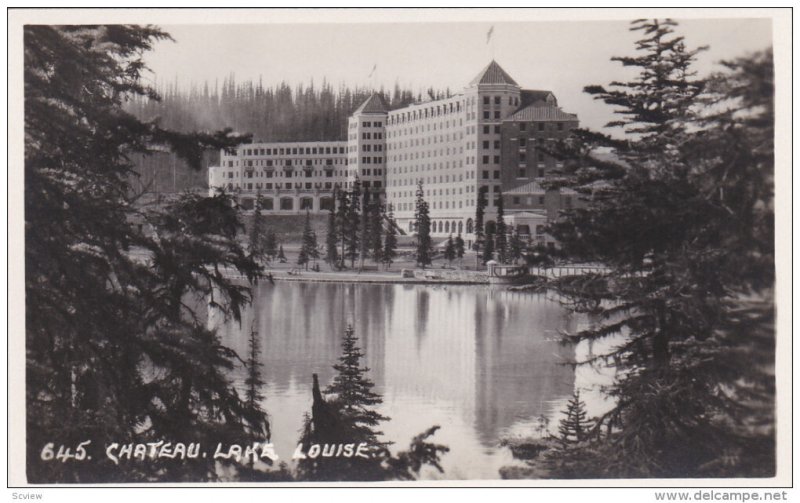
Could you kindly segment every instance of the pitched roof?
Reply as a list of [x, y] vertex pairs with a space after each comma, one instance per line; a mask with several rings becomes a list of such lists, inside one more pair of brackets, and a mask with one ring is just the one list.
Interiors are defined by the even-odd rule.
[[554, 94], [548, 90], [536, 90], [524, 89], [520, 91], [521, 107], [524, 107], [539, 102], [547, 103], [548, 97], [551, 99], [551, 105], [557, 105], [557, 101]]
[[388, 108], [385, 103], [382, 96], [374, 92], [368, 99], [364, 101], [360, 107], [353, 114], [368, 113], [388, 113]]
[[534, 104], [521, 109], [510, 116], [505, 120], [520, 121], [578, 121], [577, 114], [564, 113], [561, 109], [557, 107], [538, 104]]
[[517, 86], [519, 85], [493, 60], [470, 82], [470, 86], [481, 84], [507, 84]]

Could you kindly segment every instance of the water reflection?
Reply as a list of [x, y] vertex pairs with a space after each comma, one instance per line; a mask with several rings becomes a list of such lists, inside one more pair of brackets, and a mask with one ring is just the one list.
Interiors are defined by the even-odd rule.
[[[403, 449], [412, 437], [435, 423], [443, 426], [435, 438], [452, 449], [443, 459], [447, 478], [497, 478], [499, 467], [511, 461], [509, 453], [498, 445], [501, 438], [516, 434], [533, 434], [531, 426], [539, 415], [552, 413], [555, 405], [572, 393], [575, 382], [574, 371], [562, 362], [574, 359], [574, 349], [562, 346], [556, 341], [558, 331], [575, 329], [572, 320], [557, 303], [541, 295], [500, 291], [482, 287], [426, 287], [418, 285], [359, 285], [278, 282], [274, 285], [263, 284], [256, 287], [253, 307], [244, 313], [241, 327], [233, 323], [221, 324], [220, 333], [224, 342], [242, 355], [247, 353], [247, 333], [252, 325], [259, 330], [267, 389], [265, 407], [271, 415], [274, 441], [279, 454], [289, 457], [297, 440], [303, 414], [311, 408], [311, 373], [319, 373], [322, 384], [330, 381], [340, 350], [340, 337], [348, 323], [354, 326], [378, 392], [385, 396], [381, 412], [393, 419], [382, 426], [386, 437]], [[220, 324], [218, 317], [210, 316], [211, 324]]]

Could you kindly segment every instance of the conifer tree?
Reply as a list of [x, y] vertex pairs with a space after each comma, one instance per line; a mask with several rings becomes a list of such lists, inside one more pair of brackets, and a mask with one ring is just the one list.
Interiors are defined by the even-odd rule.
[[[42, 460], [42, 450], [50, 441], [74, 447], [90, 438], [93, 445], [154, 442], [158, 439], [207, 444], [238, 441], [265, 425], [266, 415], [249, 407], [226, 376], [236, 358], [185, 300], [205, 297], [228, 318], [238, 319], [250, 298], [250, 287], [232, 282], [218, 272], [222, 269], [235, 270], [254, 283], [261, 269], [235, 238], [245, 229], [231, 197], [221, 192], [208, 198], [188, 193], [158, 207], [140, 208], [128, 182], [137, 175], [129, 157], [160, 149], [172, 150], [199, 172], [204, 150], [230, 148], [250, 139], [223, 131], [212, 134], [179, 133], [136, 118], [123, 109], [123, 102], [133, 96], [157, 99], [157, 93], [145, 85], [143, 54], [169, 35], [156, 28], [124, 25], [90, 26], [29, 25], [24, 27], [25, 168], [26, 430], [26, 475], [29, 483], [80, 483], [198, 481], [217, 479], [220, 465], [209, 459], [189, 464], [158, 461], [114, 465], [103, 456], [67, 463]], [[131, 256], [131, 249], [145, 250], [147, 262]], [[137, 223], [144, 223], [153, 233], [139, 232]]]
[[274, 231], [270, 230], [266, 230], [266, 240], [264, 244], [264, 253], [269, 261], [275, 260], [278, 252], [277, 247], [278, 246], [277, 237]]
[[320, 391], [317, 375], [314, 374], [312, 415], [306, 419], [300, 442], [307, 449], [310, 444], [366, 444], [367, 456], [304, 459], [299, 462], [299, 475], [302, 480], [351, 480], [367, 481], [390, 480], [414, 480], [424, 465], [429, 465], [442, 472], [440, 456], [450, 450], [445, 446], [431, 443], [426, 440], [437, 431], [438, 426], [434, 426], [413, 438], [409, 449], [393, 456], [387, 447], [392, 443], [380, 440], [379, 425], [390, 419], [375, 410], [383, 401], [382, 396], [373, 391], [374, 383], [367, 375], [370, 369], [362, 366], [363, 353], [357, 344], [358, 339], [352, 327], [348, 325], [342, 343], [342, 353], [334, 367], [337, 372], [332, 382], [324, 391]]
[[343, 229], [345, 246], [344, 251], [345, 257], [350, 260], [350, 267], [354, 268], [356, 259], [359, 257], [359, 253], [361, 246], [361, 199], [362, 195], [360, 182], [357, 178], [353, 183], [353, 187], [348, 196], [348, 203], [346, 206], [346, 212]]
[[508, 262], [507, 227], [504, 218], [504, 206], [502, 193], [500, 191], [496, 200], [497, 212], [495, 247], [499, 262], [504, 264]]
[[416, 231], [415, 256], [417, 264], [424, 268], [432, 263], [433, 246], [430, 234], [431, 230], [431, 224], [428, 205], [424, 198], [424, 192], [422, 180], [419, 180], [417, 186], [415, 212], [415, 225]]
[[456, 258], [456, 250], [454, 241], [452, 235], [449, 235], [444, 252], [444, 258], [448, 261], [448, 265], [452, 265], [452, 261]]
[[249, 239], [248, 251], [257, 261], [265, 256], [264, 249], [265, 233], [263, 217], [261, 213], [262, 198], [258, 192], [255, 201], [252, 224]]
[[382, 260], [387, 270], [391, 267], [392, 262], [397, 255], [397, 225], [394, 217], [392, 205], [390, 203], [386, 220], [387, 220], [387, 225], [386, 236], [384, 242], [384, 247], [382, 253]]
[[277, 259], [282, 263], [286, 263], [287, 259], [284, 253], [284, 250], [282, 244], [280, 244], [277, 256]]
[[365, 190], [362, 195], [362, 201], [358, 235], [359, 233], [359, 269], [363, 270], [364, 264], [370, 252], [371, 243], [370, 238], [372, 205], [369, 200], [369, 191]]
[[586, 405], [580, 398], [580, 393], [576, 390], [571, 397], [562, 413], [565, 417], [559, 421], [558, 431], [559, 433], [559, 441], [564, 446], [571, 444], [579, 443], [585, 440], [588, 436], [589, 431], [593, 425], [592, 421], [587, 418]]
[[476, 214], [474, 231], [475, 241], [472, 248], [477, 251], [482, 249], [484, 238], [484, 227], [485, 209], [488, 203], [486, 197], [487, 187], [483, 186], [479, 187], [476, 205]]
[[524, 246], [519, 230], [519, 226], [515, 226], [511, 234], [511, 238], [509, 242], [509, 257], [515, 265], [522, 257]]
[[337, 193], [338, 197], [338, 205], [336, 213], [336, 226], [338, 233], [338, 238], [340, 243], [341, 251], [339, 254], [341, 268], [345, 267], [344, 263], [346, 256], [346, 246], [350, 223], [349, 221], [350, 205], [350, 198], [348, 192], [343, 190], [339, 189]]
[[319, 257], [318, 249], [318, 245], [316, 240], [316, 236], [311, 227], [310, 218], [310, 212], [307, 211], [302, 237], [301, 249], [298, 256], [297, 265], [304, 266], [307, 271], [308, 269], [308, 265], [311, 260], [315, 260]]
[[377, 201], [370, 205], [370, 219], [368, 227], [368, 237], [371, 259], [378, 264], [383, 263], [383, 238], [384, 230], [383, 221], [385, 217], [385, 211], [383, 206]]
[[483, 246], [481, 252], [481, 258], [484, 265], [489, 261], [494, 259], [494, 234], [489, 234], [485, 236]]
[[[569, 212], [550, 231], [562, 244], [564, 252], [573, 259], [605, 263], [610, 269], [607, 274], [563, 279], [557, 289], [578, 311], [590, 310], [601, 323], [574, 334], [571, 339], [592, 341], [612, 337], [620, 342], [607, 358], [614, 361], [619, 373], [609, 392], [616, 399], [613, 409], [599, 418], [602, 440], [573, 458], [581, 469], [609, 476], [768, 476], [774, 472], [774, 376], [763, 363], [774, 358], [772, 199], [771, 174], [774, 168], [771, 143], [759, 141], [772, 135], [772, 63], [751, 66], [753, 60], [720, 79], [737, 85], [709, 93], [708, 81], [697, 79], [691, 67], [698, 50], [687, 50], [682, 38], [674, 34], [675, 21], [636, 20], [631, 29], [642, 33], [635, 56], [613, 58], [640, 73], [629, 81], [585, 88], [599, 100], [616, 107], [621, 119], [610, 124], [627, 133], [622, 141], [587, 131], [577, 131], [561, 155], [574, 158], [565, 171], [565, 181], [586, 198], [586, 206]], [[593, 156], [596, 146], [613, 147], [619, 161]], [[709, 98], [715, 106], [702, 109]], [[746, 70], [758, 66], [754, 74]]]
[[338, 246], [338, 234], [336, 214], [332, 208], [329, 213], [327, 233], [326, 236], [326, 250], [325, 261], [332, 267], [337, 267], [339, 262]]
[[465, 253], [465, 243], [462, 237], [460, 231], [455, 240], [455, 248], [456, 256], [461, 264]]

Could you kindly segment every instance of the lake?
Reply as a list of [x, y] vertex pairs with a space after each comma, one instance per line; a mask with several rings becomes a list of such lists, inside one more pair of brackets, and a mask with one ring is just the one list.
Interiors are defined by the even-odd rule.
[[[509, 450], [499, 445], [502, 439], [536, 435], [537, 417], [544, 415], [551, 419], [551, 428], [558, 421], [558, 413], [576, 385], [576, 372], [566, 362], [575, 359], [575, 348], [558, 344], [559, 331], [576, 329], [576, 319], [546, 294], [519, 293], [483, 286], [315, 283], [278, 281], [274, 286], [264, 282], [254, 288], [254, 304], [244, 313], [241, 326], [210, 316], [210, 324], [218, 326], [222, 342], [246, 358], [248, 336], [252, 325], [258, 330], [261, 343], [265, 400], [263, 406], [270, 416], [273, 440], [277, 453], [286, 461], [293, 454], [306, 413], [310, 413], [312, 374], [317, 372], [323, 389], [336, 373], [331, 367], [341, 353], [340, 340], [347, 324], [353, 324], [371, 377], [384, 400], [378, 411], [392, 419], [381, 426], [386, 440], [395, 442], [394, 450], [406, 449], [411, 438], [434, 424], [442, 427], [431, 440], [450, 446], [450, 452], [443, 457], [444, 474], [425, 472], [425, 478], [462, 479], [498, 479], [500, 467], [514, 463]], [[241, 385], [244, 375], [240, 368], [233, 377]]]

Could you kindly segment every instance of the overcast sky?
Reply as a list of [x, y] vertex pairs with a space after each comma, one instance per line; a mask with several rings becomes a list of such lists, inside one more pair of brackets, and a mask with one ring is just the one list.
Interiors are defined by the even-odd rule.
[[[176, 42], [161, 42], [145, 58], [157, 81], [171, 81], [176, 78], [182, 87], [208, 80], [211, 85], [233, 73], [238, 81], [262, 78], [266, 86], [285, 81], [291, 84], [328, 81], [335, 85], [369, 85], [391, 89], [395, 83], [417, 90], [429, 87], [459, 91], [493, 58], [524, 88], [552, 90], [565, 111], [579, 114], [582, 126], [598, 128], [611, 119], [610, 108], [582, 92], [583, 86], [625, 79], [626, 72], [619, 63], [609, 61], [612, 56], [634, 54], [634, 42], [642, 33], [629, 31], [629, 23], [622, 21], [552, 21], [548, 22], [376, 23], [345, 24], [341, 23], [202, 25], [160, 25]], [[677, 32], [685, 37], [689, 48], [706, 45], [711, 48], [699, 56], [696, 68], [701, 75], [720, 69], [716, 62], [767, 48], [772, 44], [771, 20], [766, 19], [681, 20]], [[493, 25], [492, 39], [487, 45], [487, 33]], [[378, 68], [369, 78], [374, 64]]]

